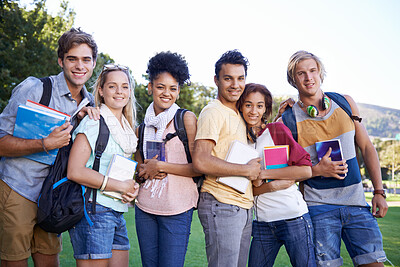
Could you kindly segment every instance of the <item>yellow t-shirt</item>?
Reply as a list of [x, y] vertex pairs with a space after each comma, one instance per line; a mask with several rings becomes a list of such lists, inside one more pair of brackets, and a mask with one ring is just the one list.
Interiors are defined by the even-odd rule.
[[[212, 151], [212, 155], [224, 160], [230, 145], [234, 140], [238, 140], [246, 144], [247, 142], [245, 122], [243, 120], [240, 114], [223, 105], [219, 100], [216, 99], [209, 102], [207, 106], [202, 111], [199, 116], [197, 127], [197, 132], [195, 140], [204, 139], [209, 139], [215, 141], [216, 144]], [[250, 182], [245, 194], [242, 194], [235, 190], [227, 186], [216, 181], [217, 176], [206, 175], [201, 191], [210, 193], [219, 201], [223, 203], [235, 205], [247, 209], [251, 208], [253, 204], [252, 186]]]

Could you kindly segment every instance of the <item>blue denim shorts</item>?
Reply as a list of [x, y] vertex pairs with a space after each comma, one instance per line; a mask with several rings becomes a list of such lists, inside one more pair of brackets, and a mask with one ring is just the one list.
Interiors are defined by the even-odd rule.
[[371, 213], [369, 207], [355, 207], [347, 206], [323, 213], [317, 215], [312, 218], [315, 236], [316, 258], [318, 266], [339, 266], [343, 264], [343, 260], [340, 255], [341, 238], [343, 239], [347, 250], [355, 266], [377, 262], [382, 262], [386, 261], [386, 256], [383, 247], [382, 236], [376, 220]]
[[96, 206], [96, 214], [91, 213], [92, 203], [89, 203], [87, 208], [89, 216], [93, 223], [93, 227], [89, 225], [85, 217], [72, 228], [69, 232], [70, 237], [74, 252], [74, 259], [106, 259], [112, 257], [112, 250], [129, 250], [130, 248], [126, 224], [123, 213], [114, 211], [111, 209], [98, 204]]

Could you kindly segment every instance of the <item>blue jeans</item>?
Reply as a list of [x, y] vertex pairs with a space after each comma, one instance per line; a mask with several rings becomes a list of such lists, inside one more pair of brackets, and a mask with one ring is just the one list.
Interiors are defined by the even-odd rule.
[[252, 209], [244, 209], [237, 206], [219, 202], [209, 193], [201, 192], [198, 208], [198, 215], [202, 225], [205, 236], [206, 249], [208, 266], [225, 266], [230, 267], [234, 266], [245, 267], [247, 263], [251, 237], [252, 215]]
[[372, 215], [368, 207], [355, 207], [347, 206], [323, 213], [317, 215], [312, 218], [315, 234], [316, 257], [318, 266], [340, 266], [344, 263], [340, 255], [341, 238], [343, 240], [355, 266], [376, 262], [382, 262], [386, 261], [386, 256], [383, 250], [382, 236], [379, 229], [376, 219]]
[[90, 219], [95, 224], [91, 227], [84, 216], [69, 232], [70, 237], [74, 252], [74, 259], [107, 259], [112, 257], [112, 250], [129, 250], [130, 248], [126, 225], [126, 222], [123, 216], [123, 213], [114, 211], [111, 209], [96, 203], [96, 214], [92, 214], [92, 203], [89, 203], [87, 208]]
[[253, 221], [253, 227], [252, 234], [253, 238], [251, 244], [249, 260], [249, 267], [266, 267], [273, 266], [275, 260], [281, 246], [284, 245], [289, 256], [292, 266], [303, 267], [312, 266], [316, 266], [315, 257], [315, 252], [313, 242], [313, 229], [311, 219], [308, 213], [307, 213], [302, 216], [287, 220], [282, 220], [271, 222], [265, 222]]
[[136, 206], [135, 207], [135, 212], [136, 230], [141, 254], [142, 266], [146, 267], [163, 266], [161, 267], [174, 266], [184, 266], [184, 262], [188, 244], [191, 226], [193, 212], [193, 208], [187, 211], [177, 215], [165, 216], [151, 214], [143, 211]]

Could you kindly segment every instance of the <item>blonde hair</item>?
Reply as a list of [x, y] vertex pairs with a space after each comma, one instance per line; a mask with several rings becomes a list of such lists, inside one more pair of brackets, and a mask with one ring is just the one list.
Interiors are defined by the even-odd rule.
[[303, 50], [300, 50], [295, 53], [290, 57], [287, 69], [287, 79], [289, 83], [290, 84], [294, 87], [297, 88], [295, 80], [295, 72], [297, 65], [297, 64], [306, 59], [314, 59], [317, 65], [321, 82], [322, 83], [325, 77], [326, 73], [324, 66], [322, 62], [318, 57], [311, 53]]
[[126, 74], [128, 78], [130, 90], [130, 96], [128, 102], [123, 109], [122, 112], [125, 117], [128, 121], [132, 128], [134, 128], [136, 123], [136, 99], [134, 93], [135, 84], [134, 84], [132, 76], [131, 76], [127, 67], [119, 65], [113, 65], [105, 65], [102, 71], [99, 75], [93, 87], [95, 92], [93, 92], [95, 100], [95, 104], [98, 108], [103, 102], [105, 104], [103, 99], [100, 95], [99, 89], [103, 87], [105, 83], [107, 76], [110, 72], [116, 71], [120, 71]]

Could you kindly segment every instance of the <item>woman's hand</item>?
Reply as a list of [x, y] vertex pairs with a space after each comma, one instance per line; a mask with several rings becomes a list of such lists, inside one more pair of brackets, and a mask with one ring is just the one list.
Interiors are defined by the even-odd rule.
[[134, 180], [126, 180], [130, 182], [128, 183], [131, 184], [131, 182], [129, 181], [134, 181], [134, 182], [133, 187], [133, 193], [132, 190], [128, 191], [124, 194], [122, 194], [122, 201], [123, 203], [127, 203], [131, 202], [137, 197], [139, 190], [139, 184], [135, 182]]
[[140, 165], [139, 170], [139, 177], [142, 177], [146, 179], [162, 179], [166, 177], [166, 173], [161, 171], [161, 166], [163, 162], [158, 160], [155, 158], [151, 159], [148, 159], [144, 160], [144, 163]]

